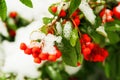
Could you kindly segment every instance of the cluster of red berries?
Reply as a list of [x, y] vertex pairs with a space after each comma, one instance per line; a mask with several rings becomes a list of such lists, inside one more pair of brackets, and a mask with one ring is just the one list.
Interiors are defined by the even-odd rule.
[[[65, 17], [66, 15], [66, 11], [63, 9], [62, 9], [59, 14], [58, 16], [61, 17]], [[54, 15], [57, 11], [57, 6], [55, 5], [50, 7], [52, 8], [51, 9], [52, 13], [54, 13]]]
[[56, 51], [56, 54], [43, 53], [42, 50], [42, 48], [40, 47], [34, 46], [36, 47], [29, 48], [25, 43], [21, 43], [20, 45], [20, 49], [25, 51], [23, 52], [28, 55], [32, 55], [34, 59], [34, 62], [37, 63], [41, 63], [42, 60], [54, 61], [53, 62], [57, 60], [57, 59], [61, 57], [61, 54], [60, 49], [59, 51], [57, 47], [55, 47]]
[[[74, 25], [77, 26], [79, 26], [80, 22], [80, 19], [79, 14], [80, 10], [78, 8], [72, 15]], [[62, 9], [59, 14], [58, 16], [63, 18], [64, 17], [65, 17], [67, 13], [66, 12], [64, 9]], [[55, 6], [51, 6], [51, 10], [53, 14], [54, 12], [54, 15], [57, 11], [57, 6], [53, 5]]]
[[100, 47], [99, 45], [92, 42], [91, 43], [91, 38], [87, 35], [89, 34], [83, 34], [80, 40], [81, 45], [82, 49], [83, 50], [81, 50], [85, 60], [95, 62], [103, 62], [106, 58], [108, 55], [107, 49], [106, 51], [105, 49]]
[[114, 18], [112, 17], [117, 17], [115, 18], [120, 19], [120, 3], [115, 7], [114, 6], [113, 10], [107, 9], [106, 8], [102, 9], [101, 13], [100, 11], [100, 16], [102, 19], [102, 21], [103, 23], [110, 22], [114, 21]]
[[78, 8], [72, 15], [72, 16], [74, 23], [75, 26], [79, 26], [80, 24], [80, 15], [79, 17], [80, 10]]

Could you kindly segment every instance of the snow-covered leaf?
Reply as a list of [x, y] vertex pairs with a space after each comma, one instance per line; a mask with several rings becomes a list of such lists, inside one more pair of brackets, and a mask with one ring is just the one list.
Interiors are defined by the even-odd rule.
[[89, 5], [86, 1], [87, 0], [81, 0], [81, 3], [79, 7], [80, 9], [83, 13], [88, 21], [92, 24], [94, 24], [95, 23], [95, 19], [96, 17], [93, 11]]
[[66, 39], [70, 39], [71, 34], [72, 30], [72, 23], [69, 21], [68, 20], [64, 26], [63, 33], [63, 34]]
[[56, 27], [57, 33], [61, 35], [62, 33], [62, 26], [60, 22], [56, 22]]
[[105, 31], [104, 26], [99, 26], [96, 30], [97, 32], [105, 37], [107, 37], [107, 33]]

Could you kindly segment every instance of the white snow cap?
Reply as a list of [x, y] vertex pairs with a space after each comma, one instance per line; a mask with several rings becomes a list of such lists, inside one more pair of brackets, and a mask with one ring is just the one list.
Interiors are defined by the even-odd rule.
[[99, 26], [96, 30], [97, 32], [105, 37], [107, 37], [107, 33], [105, 31], [104, 26]]
[[62, 34], [62, 27], [60, 22], [56, 22], [56, 29], [58, 33], [58, 34]]
[[42, 51], [43, 53], [56, 54], [56, 48], [54, 47], [55, 43], [55, 40], [57, 42], [61, 42], [62, 37], [60, 36], [56, 36], [52, 34], [47, 34], [47, 36], [43, 39], [44, 43], [44, 46]]
[[46, 35], [40, 31], [33, 31], [30, 36], [31, 41], [32, 40], [36, 40], [41, 39], [39, 40], [43, 39]]
[[94, 13], [93, 12], [93, 11], [89, 5], [86, 0], [81, 0], [81, 3], [79, 7], [80, 9], [83, 13], [88, 21], [92, 24], [96, 23], [95, 22], [95, 19], [96, 17]]
[[59, 6], [58, 4], [57, 13], [59, 14], [62, 9], [65, 10], [67, 10], [69, 8], [70, 4], [69, 2], [60, 2]]
[[64, 27], [63, 32], [65, 38], [68, 39], [69, 39], [72, 31], [72, 23], [69, 21], [67, 21]]
[[[33, 36], [35, 40], [39, 39], [42, 41], [38, 42], [32, 42], [30, 45], [30, 47], [39, 46], [37, 47], [42, 47], [42, 51], [43, 53], [56, 54], [56, 48], [54, 47], [55, 43], [55, 42], [60, 43], [62, 39], [62, 37], [60, 36], [56, 36], [52, 34], [47, 34], [47, 35], [42, 32], [37, 32], [37, 34], [31, 35], [32, 38]], [[35, 35], [36, 35], [36, 36], [35, 37]], [[37, 37], [37, 35], [38, 35], [38, 36]], [[43, 46], [43, 44], [44, 44], [44, 45]]]

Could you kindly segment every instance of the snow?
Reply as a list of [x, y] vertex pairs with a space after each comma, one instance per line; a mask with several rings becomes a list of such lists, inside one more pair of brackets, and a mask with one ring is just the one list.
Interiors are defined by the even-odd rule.
[[64, 26], [63, 33], [65, 38], [69, 40], [71, 35], [72, 29], [72, 23], [69, 21], [68, 20]]
[[61, 42], [61, 40], [62, 36], [60, 39], [60, 36], [56, 36], [52, 34], [47, 34], [43, 40], [44, 42], [44, 46], [42, 50], [43, 53], [56, 54], [56, 48], [54, 47], [55, 43], [56, 40], [57, 42], [57, 40]]
[[59, 35], [60, 34], [61, 36], [62, 32], [62, 27], [60, 22], [56, 22], [56, 29]]

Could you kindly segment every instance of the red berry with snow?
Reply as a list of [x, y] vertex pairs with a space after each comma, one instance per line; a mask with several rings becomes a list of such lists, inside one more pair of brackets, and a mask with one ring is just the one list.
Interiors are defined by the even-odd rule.
[[104, 8], [100, 13], [100, 18], [101, 16], [102, 20], [103, 23], [110, 22], [114, 21], [113, 17], [112, 19], [113, 14], [112, 10]]
[[119, 6], [114, 7], [113, 10], [113, 14], [116, 18], [120, 19], [120, 4], [117, 5]]

